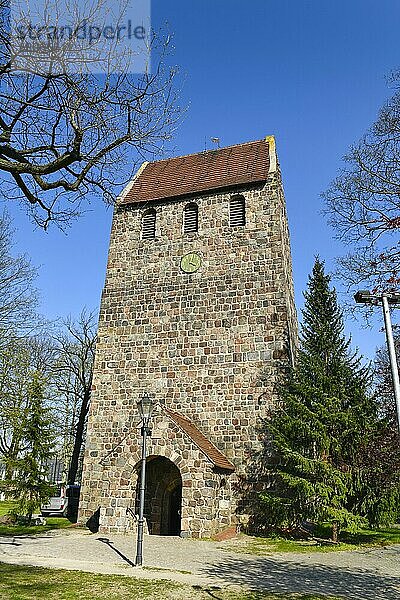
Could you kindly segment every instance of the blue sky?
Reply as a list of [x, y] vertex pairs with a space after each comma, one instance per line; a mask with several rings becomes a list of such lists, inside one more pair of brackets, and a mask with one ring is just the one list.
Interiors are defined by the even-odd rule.
[[[174, 54], [169, 60], [180, 67], [183, 86], [180, 104], [188, 109], [168, 151], [169, 155], [203, 151], [206, 142], [211, 147], [210, 137], [219, 137], [223, 146], [275, 135], [283, 175], [290, 225], [297, 306], [301, 309], [303, 292], [316, 252], [325, 260], [328, 269], [334, 268], [334, 258], [344, 252], [344, 248], [335, 241], [323, 215], [320, 195], [335, 175], [348, 146], [359, 138], [374, 119], [380, 106], [390, 94], [384, 76], [400, 65], [399, 46], [400, 4], [397, 0], [334, 0], [249, 0], [153, 0], [152, 5], [152, 24], [157, 29], [167, 25], [174, 36]], [[66, 235], [54, 228], [47, 233], [35, 229], [23, 212], [14, 206], [8, 207], [15, 221], [17, 249], [28, 253], [39, 270], [38, 284], [41, 292], [43, 313], [50, 318], [79, 313], [83, 306], [97, 308], [104, 279], [112, 212], [99, 202], [91, 205], [87, 214], [74, 223]], [[365, 355], [372, 357], [376, 346], [385, 341], [378, 325], [369, 330], [350, 320], [346, 329]]]

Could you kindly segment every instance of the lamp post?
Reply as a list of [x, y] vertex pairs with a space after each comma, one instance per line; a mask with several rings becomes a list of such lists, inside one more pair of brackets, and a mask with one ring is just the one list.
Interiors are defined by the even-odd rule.
[[354, 296], [356, 302], [361, 304], [374, 305], [382, 305], [385, 326], [386, 338], [390, 362], [393, 386], [395, 398], [397, 414], [397, 420], [399, 431], [400, 429], [400, 388], [399, 375], [394, 343], [391, 319], [390, 314], [389, 305], [400, 305], [400, 293], [394, 292], [385, 292], [379, 295], [363, 290], [359, 290]]
[[137, 404], [140, 415], [142, 419], [142, 425], [141, 429], [142, 441], [141, 472], [139, 506], [139, 514], [137, 540], [137, 551], [135, 563], [135, 566], [141, 566], [143, 561], [143, 556], [142, 552], [143, 548], [144, 512], [145, 494], [145, 482], [146, 460], [146, 448], [147, 436], [151, 436], [151, 430], [149, 427], [149, 423], [154, 406], [152, 398], [146, 393], [145, 393]]

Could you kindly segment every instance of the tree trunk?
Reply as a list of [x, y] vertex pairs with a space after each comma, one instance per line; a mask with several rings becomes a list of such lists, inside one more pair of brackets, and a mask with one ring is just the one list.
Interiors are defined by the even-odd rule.
[[88, 413], [90, 398], [90, 389], [85, 391], [79, 415], [74, 441], [74, 445], [67, 477], [67, 484], [71, 485], [75, 483], [79, 465], [79, 458], [81, 451], [85, 428], [86, 418]]
[[332, 541], [336, 543], [338, 543], [339, 528], [337, 520], [332, 523]]

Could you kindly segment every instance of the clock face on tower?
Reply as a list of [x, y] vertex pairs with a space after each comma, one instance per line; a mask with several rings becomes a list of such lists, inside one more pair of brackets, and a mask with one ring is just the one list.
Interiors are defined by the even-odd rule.
[[193, 273], [197, 271], [201, 265], [201, 256], [194, 252], [187, 254], [182, 257], [180, 265], [182, 270], [186, 273]]

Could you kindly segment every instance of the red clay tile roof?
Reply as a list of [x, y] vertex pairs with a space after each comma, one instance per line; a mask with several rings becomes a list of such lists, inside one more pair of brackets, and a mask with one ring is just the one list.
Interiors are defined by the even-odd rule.
[[189, 437], [193, 442], [207, 457], [216, 467], [226, 470], [234, 471], [235, 467], [217, 448], [214, 444], [210, 442], [200, 430], [185, 416], [179, 413], [166, 408], [163, 410]]
[[140, 168], [134, 179], [127, 187], [120, 199], [120, 204], [127, 204], [164, 199], [249, 183], [266, 181], [270, 166], [269, 143], [268, 138], [266, 139], [199, 153], [152, 162], [146, 163]]

